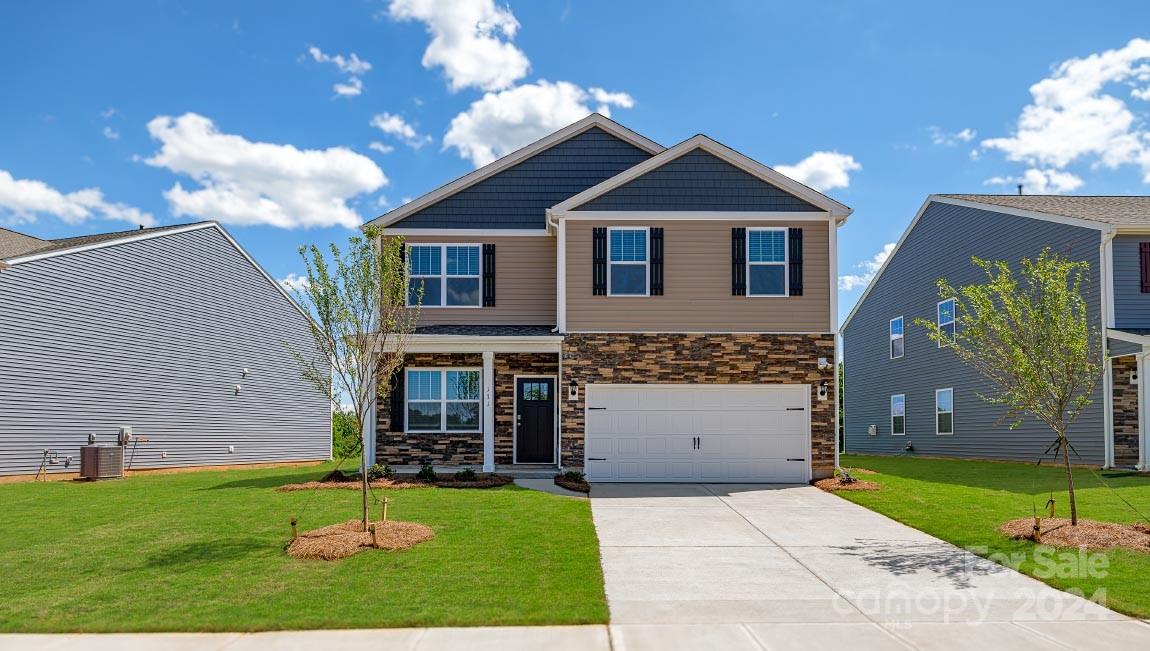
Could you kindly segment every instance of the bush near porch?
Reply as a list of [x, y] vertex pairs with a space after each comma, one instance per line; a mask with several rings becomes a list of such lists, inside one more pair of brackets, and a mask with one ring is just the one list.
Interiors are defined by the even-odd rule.
[[389, 518], [429, 524], [437, 538], [403, 553], [368, 551], [338, 562], [295, 560], [282, 551], [290, 536], [289, 519], [304, 509], [299, 528], [306, 530], [359, 517], [359, 495], [356, 491], [275, 492], [278, 485], [319, 479], [333, 464], [306, 467], [194, 472], [132, 477], [126, 480], [95, 483], [64, 482], [0, 484], [0, 575], [4, 578], [6, 598], [0, 600], [0, 632], [237, 631], [286, 629], [606, 623], [607, 611], [596, 540], [588, 503], [511, 486], [489, 490], [411, 489], [390, 492]]
[[[1088, 597], [1104, 587], [1107, 607], [1142, 619], [1150, 616], [1150, 554], [1118, 549], [1089, 553], [1104, 554], [1108, 562], [1102, 576], [1094, 576], [1079, 564], [1090, 557], [1071, 552], [1074, 561], [1057, 567], [1073, 576], [1041, 576], [1043, 567], [1034, 560], [1035, 543], [1011, 539], [997, 532], [1002, 522], [1043, 513], [1045, 502], [1053, 495], [1060, 516], [1066, 516], [1068, 505], [1065, 470], [1057, 466], [1004, 462], [853, 455], [842, 454], [841, 466], [874, 470], [877, 474], [865, 476], [882, 487], [876, 491], [841, 492], [837, 495], [983, 556], [1020, 554], [1026, 559], [1017, 569], [1062, 590], [1079, 589]], [[1080, 518], [1121, 523], [1137, 523], [1143, 519], [1123, 502], [1123, 498], [1143, 514], [1150, 515], [1150, 477], [1122, 471], [1093, 471], [1082, 467], [1073, 471]]]

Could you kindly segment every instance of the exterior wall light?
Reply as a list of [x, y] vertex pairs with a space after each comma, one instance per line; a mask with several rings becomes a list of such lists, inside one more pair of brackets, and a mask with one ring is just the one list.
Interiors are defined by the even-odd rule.
[[578, 400], [579, 390], [578, 385], [573, 379], [568, 382], [568, 400], [573, 401]]

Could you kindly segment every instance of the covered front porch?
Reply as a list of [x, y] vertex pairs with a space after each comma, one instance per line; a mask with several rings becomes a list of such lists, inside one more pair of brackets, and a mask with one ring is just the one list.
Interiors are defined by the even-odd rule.
[[403, 369], [398, 370], [388, 391], [381, 391], [366, 433], [375, 462], [388, 464], [398, 471], [413, 470], [427, 464], [444, 471], [466, 468], [524, 476], [551, 476], [560, 465], [558, 413], [561, 337], [546, 326], [436, 326], [419, 327], [407, 340]]
[[1107, 397], [1108, 417], [1107, 448], [1107, 467], [1150, 469], [1150, 452], [1148, 442], [1150, 430], [1147, 411], [1150, 407], [1150, 386], [1143, 380], [1150, 351], [1150, 330], [1134, 329], [1107, 329], [1107, 342], [1106, 377], [1109, 391]]

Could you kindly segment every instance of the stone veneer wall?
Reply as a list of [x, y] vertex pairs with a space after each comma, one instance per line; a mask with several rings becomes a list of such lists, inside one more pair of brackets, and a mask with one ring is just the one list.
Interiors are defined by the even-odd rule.
[[[397, 466], [432, 464], [438, 466], [462, 466], [481, 467], [483, 462], [483, 436], [481, 432], [468, 433], [421, 432], [417, 433], [391, 432], [391, 397], [381, 397], [377, 404], [376, 456], [379, 462]], [[405, 355], [404, 367], [469, 367], [482, 368], [482, 354], [441, 354], [419, 353]], [[399, 424], [397, 429], [402, 430], [403, 414], [398, 414]]]
[[[558, 355], [554, 353], [525, 353], [503, 354], [497, 353], [494, 360], [495, 408], [495, 436], [494, 451], [496, 464], [513, 464], [513, 430], [515, 391], [514, 375], [541, 375], [558, 376]], [[555, 394], [558, 401], [559, 387], [556, 380]]]
[[[816, 479], [832, 476], [835, 462], [835, 437], [834, 336], [829, 334], [797, 335], [767, 334], [644, 334], [586, 333], [566, 335], [563, 347], [563, 376], [559, 384], [564, 388], [573, 378], [580, 388], [578, 400], [568, 401], [565, 388], [560, 394], [562, 463], [566, 467], [582, 467], [584, 462], [584, 405], [586, 385], [604, 383], [811, 384], [811, 426], [813, 475]], [[817, 387], [824, 379], [828, 384], [828, 400], [817, 400]], [[818, 370], [818, 357], [828, 358], [833, 364], [824, 370]]]
[[[481, 466], [483, 462], [483, 433], [454, 433], [432, 432], [408, 433], [391, 431], [390, 398], [381, 398], [377, 406], [377, 460], [396, 466], [431, 464], [439, 466]], [[536, 353], [497, 354], [494, 359], [495, 409], [495, 464], [509, 464], [513, 462], [513, 427], [515, 390], [514, 375], [558, 375], [558, 359], [556, 354]], [[405, 355], [405, 366], [426, 367], [469, 367], [482, 368], [482, 354], [476, 353], [460, 354], [421, 353]]]
[[1130, 378], [1137, 370], [1136, 355], [1113, 358], [1112, 363], [1114, 454], [1114, 461], [1116, 466], [1135, 466], [1139, 460], [1138, 385], [1130, 385]]

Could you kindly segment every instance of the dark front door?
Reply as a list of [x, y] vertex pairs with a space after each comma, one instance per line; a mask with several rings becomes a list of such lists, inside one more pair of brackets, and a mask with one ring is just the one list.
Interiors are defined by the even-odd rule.
[[554, 463], [555, 383], [554, 378], [517, 378], [516, 383], [516, 441], [515, 462], [520, 463]]

